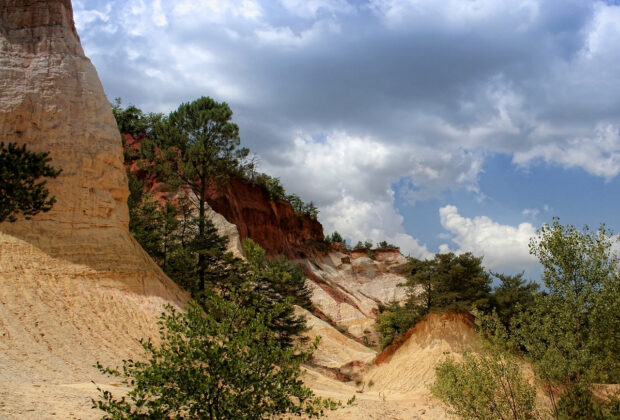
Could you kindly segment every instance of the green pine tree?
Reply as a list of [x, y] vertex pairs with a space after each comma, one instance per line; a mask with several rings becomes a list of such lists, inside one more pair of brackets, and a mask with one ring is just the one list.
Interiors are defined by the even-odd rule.
[[49, 196], [49, 192], [45, 186], [46, 182], [43, 178], [56, 178], [62, 170], [57, 170], [48, 164], [51, 160], [48, 153], [37, 153], [27, 150], [25, 145], [19, 146], [15, 143], [4, 144], [0, 141], [0, 223], [4, 221], [14, 222], [20, 214], [29, 219], [40, 212], [48, 212], [56, 201], [55, 197]]

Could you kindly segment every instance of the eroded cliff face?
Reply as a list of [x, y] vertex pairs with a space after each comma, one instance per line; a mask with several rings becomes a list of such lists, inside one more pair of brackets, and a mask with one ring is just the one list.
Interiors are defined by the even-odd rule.
[[359, 339], [372, 344], [378, 343], [379, 335], [375, 328], [375, 323], [379, 304], [386, 304], [393, 301], [402, 301], [407, 297], [405, 288], [397, 285], [406, 282], [405, 271], [407, 260], [398, 250], [374, 250], [372, 255], [366, 251], [346, 251], [333, 245], [329, 253], [312, 258], [297, 261], [303, 269], [313, 290], [312, 301], [316, 308], [338, 326], [343, 327], [350, 334]]
[[323, 228], [319, 222], [307, 216], [296, 214], [288, 202], [270, 200], [268, 194], [261, 188], [239, 179], [235, 179], [221, 191], [212, 190], [208, 201], [213, 210], [222, 215], [230, 222], [237, 226], [241, 239], [251, 238], [263, 247], [269, 255], [283, 254], [291, 258], [307, 257], [316, 253], [313, 243], [324, 240]]
[[[290, 203], [283, 201], [274, 201], [270, 199], [268, 193], [262, 188], [242, 179], [232, 179], [229, 184], [222, 188], [211, 187], [208, 191], [207, 202], [210, 208], [208, 217], [213, 221], [221, 235], [229, 236], [232, 242], [228, 246], [236, 255], [242, 239], [251, 238], [256, 242], [271, 256], [282, 254], [290, 258], [303, 258], [317, 254], [316, 244], [324, 240], [322, 224], [316, 220], [304, 215], [295, 213]], [[160, 201], [173, 200], [175, 195], [184, 193], [179, 191], [173, 192], [156, 174], [143, 169], [153, 163], [138, 157], [141, 144], [146, 138], [142, 133], [135, 138], [128, 134], [124, 134], [125, 149], [131, 157], [125, 163], [127, 170], [146, 183], [144, 187], [153, 198]], [[192, 193], [187, 192], [191, 199], [197, 201]], [[236, 230], [230, 226], [236, 226]]]
[[[99, 377], [92, 365], [98, 360], [106, 364], [117, 364], [120, 360], [140, 353], [139, 338], [158, 335], [156, 321], [164, 303], [181, 305], [187, 296], [160, 271], [129, 234], [126, 200], [128, 192], [120, 138], [112, 112], [94, 68], [84, 54], [74, 26], [70, 0], [5, 0], [0, 3], [0, 141], [26, 144], [31, 151], [50, 151], [53, 166], [64, 171], [57, 179], [48, 181], [48, 188], [58, 201], [50, 212], [37, 215], [31, 220], [0, 224], [0, 366], [0, 393], [3, 397], [0, 416], [15, 417], [28, 412], [34, 416], [54, 412], [54, 405], [67, 399], [49, 401], [41, 398], [42, 390], [35, 384], [46, 383], [58, 387], [73, 383], [88, 383]], [[47, 388], [43, 393], [67, 395], [67, 388]], [[88, 409], [87, 393], [78, 402]]]
[[[122, 150], [116, 125], [94, 67], [84, 55], [73, 22], [70, 0], [44, 1], [29, 1], [7, 0], [0, 9], [0, 137], [6, 142], [16, 142], [36, 151], [49, 151], [52, 158], [52, 165], [64, 171], [57, 179], [48, 181], [50, 191], [58, 200], [52, 211], [37, 216], [33, 221], [3, 224], [0, 229], [4, 232], [20, 238], [44, 250], [76, 262], [102, 265], [119, 261], [107, 252], [112, 242], [125, 241], [116, 247], [132, 247], [125, 232], [128, 224], [126, 177], [122, 165]], [[92, 241], [92, 229], [97, 229], [99, 241]]]

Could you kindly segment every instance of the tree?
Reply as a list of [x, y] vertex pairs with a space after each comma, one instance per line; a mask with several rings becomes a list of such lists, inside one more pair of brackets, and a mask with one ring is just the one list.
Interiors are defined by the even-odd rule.
[[506, 327], [509, 327], [513, 318], [523, 311], [527, 311], [534, 303], [535, 296], [539, 288], [538, 284], [531, 282], [527, 282], [523, 278], [524, 272], [514, 275], [509, 275], [491, 272], [492, 275], [500, 280], [500, 285], [493, 290], [492, 299], [492, 305], [496, 310], [501, 321]]
[[243, 245], [244, 254], [248, 264], [249, 282], [256, 296], [253, 300], [267, 312], [271, 312], [271, 308], [276, 305], [280, 305], [281, 310], [269, 320], [268, 326], [278, 334], [280, 343], [285, 346], [291, 346], [294, 339], [299, 339], [302, 332], [307, 331], [306, 322], [304, 317], [295, 314], [294, 305], [298, 305], [307, 309], [311, 308], [312, 304], [311, 299], [312, 293], [300, 268], [292, 264], [284, 257], [267, 258], [264, 250], [257, 244], [249, 238], [244, 240]]
[[404, 286], [408, 287], [408, 298], [403, 305], [395, 304], [385, 309], [379, 320], [380, 331], [385, 332], [382, 341], [383, 346], [389, 345], [394, 338], [405, 332], [429, 312], [454, 311], [470, 311], [476, 308], [483, 308], [488, 306], [491, 279], [482, 266], [482, 258], [475, 257], [470, 253], [458, 255], [450, 254], [436, 254], [434, 260], [418, 260], [414, 258], [409, 258], [408, 263], [409, 276]]
[[10, 143], [6, 146], [0, 141], [0, 223], [6, 220], [13, 222], [17, 220], [17, 215], [22, 214], [27, 220], [40, 212], [48, 212], [56, 201], [55, 197], [49, 197], [49, 191], [45, 188], [46, 180], [40, 180], [44, 177], [55, 178], [62, 172], [47, 164], [52, 160], [47, 152], [39, 153], [28, 151], [25, 145], [19, 146], [15, 143]]
[[329, 241], [333, 243], [338, 243], [345, 247], [346, 249], [346, 240], [336, 231], [334, 231], [331, 236], [332, 237], [328, 236]]
[[[228, 180], [231, 173], [237, 171], [241, 161], [248, 155], [248, 150], [240, 147], [239, 131], [238, 126], [230, 121], [232, 117], [232, 111], [226, 103], [219, 103], [208, 97], [202, 97], [192, 102], [181, 104], [177, 110], [170, 113], [167, 118], [160, 126], [160, 132], [166, 137], [169, 144], [178, 147], [181, 153], [183, 163], [181, 176], [198, 198], [198, 235], [203, 237], [207, 228], [205, 214], [208, 189], [213, 186], [222, 187]], [[199, 253], [198, 266], [199, 286], [200, 290], [205, 290], [205, 276], [207, 260], [204, 253]]]
[[475, 257], [470, 253], [461, 254], [457, 256], [453, 253], [436, 254], [434, 259], [425, 261], [411, 260], [410, 265], [410, 275], [406, 284], [409, 288], [410, 298], [422, 305], [427, 313], [434, 310], [466, 311], [488, 305], [491, 279], [482, 266], [482, 258]]
[[[612, 246], [618, 239], [602, 225], [595, 233], [584, 227], [581, 231], [570, 225], [563, 226], [556, 217], [551, 225], [545, 224], [538, 232], [538, 236], [530, 241], [530, 252], [537, 256], [543, 267], [542, 279], [547, 293], [537, 295], [531, 309], [519, 317], [514, 323], [518, 342], [525, 348], [538, 376], [545, 385], [554, 407], [556, 415], [574, 418], [595, 418], [596, 404], [591, 393], [593, 382], [616, 383], [620, 382], [620, 341], [617, 336], [620, 329], [620, 318], [617, 311], [620, 306], [620, 273], [617, 256], [612, 250]], [[554, 390], [562, 390], [560, 404], [555, 404]]]
[[404, 334], [422, 318], [421, 312], [415, 308], [411, 308], [409, 301], [402, 305], [398, 302], [391, 302], [386, 305], [380, 304], [378, 309], [379, 313], [376, 319], [376, 328], [381, 334], [381, 338], [379, 343], [381, 350], [392, 343], [395, 339]]
[[121, 370], [106, 368], [97, 363], [97, 367], [104, 373], [122, 378], [123, 383], [132, 389], [118, 400], [110, 392], [99, 389], [102, 398], [93, 402], [93, 407], [105, 411], [108, 418], [118, 419], [135, 418], [163, 419], [172, 418], [225, 419], [259, 419], [280, 414], [305, 414], [314, 417], [320, 416], [326, 408], [333, 409], [341, 404], [316, 397], [310, 389], [303, 385], [300, 365], [311, 356], [312, 349], [286, 348], [280, 346], [274, 333], [265, 325], [271, 315], [254, 308], [239, 306], [216, 295], [211, 295], [205, 300], [204, 309], [195, 302], [189, 304], [183, 314], [168, 306], [160, 321], [160, 345], [155, 345], [151, 340], [141, 341], [148, 358], [145, 362], [125, 361]]
[[130, 134], [135, 138], [142, 134], [154, 140], [155, 134], [155, 126], [162, 120], [163, 115], [159, 113], [150, 113], [146, 114], [139, 108], [133, 105], [123, 108], [121, 98], [115, 98], [114, 102], [112, 105], [112, 111], [117, 123], [119, 130], [121, 134]]
[[476, 323], [479, 328], [481, 350], [475, 354], [465, 353], [461, 362], [449, 358], [436, 366], [436, 379], [431, 388], [433, 395], [442, 400], [450, 409], [452, 413], [464, 419], [473, 419], [524, 420], [545, 418], [544, 414], [536, 408], [536, 389], [524, 378], [518, 357], [509, 351], [508, 331], [494, 310], [491, 314], [476, 313]]

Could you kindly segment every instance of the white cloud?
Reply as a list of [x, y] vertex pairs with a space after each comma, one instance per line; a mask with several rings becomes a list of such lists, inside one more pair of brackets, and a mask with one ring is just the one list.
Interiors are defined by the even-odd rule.
[[74, 14], [75, 22], [76, 27], [78, 31], [82, 31], [89, 25], [98, 20], [105, 23], [109, 22], [110, 18], [111, 8], [111, 4], [107, 4], [104, 10], [90, 9], [83, 9], [83, 6], [81, 2], [76, 2], [76, 9]]
[[[484, 256], [483, 265], [487, 268], [500, 271], [508, 271], [531, 270], [538, 265], [536, 258], [529, 254], [529, 240], [536, 235], [536, 228], [530, 223], [522, 223], [517, 226], [502, 225], [485, 216], [470, 218], [463, 217], [459, 213], [457, 207], [448, 205], [439, 209], [440, 220], [442, 225], [452, 236], [452, 241], [458, 246], [454, 251], [458, 253], [470, 252], [477, 256]], [[447, 244], [443, 244], [440, 248], [441, 252], [448, 252], [452, 248]]]
[[446, 0], [439, 2], [432, 0], [372, 0], [369, 7], [376, 12], [390, 27], [401, 27], [405, 28], [413, 23], [418, 24], [458, 27], [467, 29], [479, 24], [492, 22], [497, 23], [502, 20], [510, 18], [520, 21], [515, 30], [523, 30], [536, 21], [539, 15], [540, 6], [538, 1], [529, 0], [516, 2], [512, 0], [472, 0], [468, 1], [452, 0]]
[[289, 27], [274, 27], [267, 25], [254, 31], [255, 39], [262, 45], [267, 45], [283, 47], [302, 47], [314, 43], [330, 34], [339, 33], [339, 26], [331, 21], [317, 21], [312, 27], [297, 34]]
[[184, 16], [191, 15], [194, 17], [199, 17], [205, 21], [218, 21], [223, 22], [228, 17], [239, 17], [250, 20], [256, 19], [262, 16], [262, 9], [259, 3], [253, 0], [234, 1], [232, 0], [184, 0], [176, 3], [172, 11], [175, 15]]
[[527, 208], [522, 211], [522, 215], [528, 217], [534, 218], [535, 220], [539, 213], [540, 215], [540, 210], [535, 208], [531, 209]]
[[517, 164], [526, 165], [538, 159], [563, 165], [567, 167], [579, 167], [593, 174], [610, 180], [620, 173], [620, 136], [618, 127], [609, 124], [598, 126], [591, 137], [578, 137], [570, 138], [566, 141], [548, 142], [542, 142], [523, 152], [516, 152], [513, 159]]
[[304, 18], [314, 18], [319, 11], [325, 11], [331, 13], [350, 13], [355, 9], [345, 0], [280, 0], [282, 5], [290, 12]]
[[[394, 207], [394, 192], [391, 186], [410, 165], [416, 149], [391, 146], [369, 137], [359, 137], [343, 132], [334, 132], [325, 136], [324, 141], [316, 141], [311, 136], [298, 134], [293, 148], [282, 153], [281, 158], [287, 163], [273, 166], [266, 163], [262, 170], [281, 178], [287, 190], [294, 191], [304, 199], [312, 196], [320, 211], [319, 217], [327, 234], [335, 230], [354, 242], [369, 239], [375, 242], [385, 240], [400, 246], [403, 253], [422, 258], [432, 255], [425, 246], [404, 231], [403, 218]], [[436, 165], [450, 165], [450, 159], [445, 155]], [[424, 185], [424, 178], [420, 178], [420, 185]], [[426, 172], [434, 172], [429, 168]]]

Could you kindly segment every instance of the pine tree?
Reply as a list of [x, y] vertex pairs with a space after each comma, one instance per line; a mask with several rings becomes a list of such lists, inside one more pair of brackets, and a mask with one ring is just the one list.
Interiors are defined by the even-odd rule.
[[49, 191], [45, 187], [46, 181], [40, 178], [56, 178], [62, 170], [57, 170], [48, 164], [51, 160], [48, 153], [36, 153], [27, 150], [25, 145], [19, 146], [15, 143], [10, 143], [6, 146], [0, 141], [0, 223], [6, 220], [10, 222], [16, 221], [19, 214], [23, 214], [27, 220], [40, 212], [48, 212], [56, 201], [55, 197], [49, 197]]
[[[198, 199], [198, 238], [204, 238], [207, 234], [208, 225], [205, 216], [208, 191], [210, 187], [224, 185], [229, 179], [231, 172], [237, 171], [241, 161], [248, 155], [248, 150], [240, 147], [239, 130], [237, 125], [231, 122], [232, 112], [226, 103], [219, 103], [208, 97], [202, 97], [192, 102], [181, 104], [177, 110], [172, 112], [160, 126], [160, 136], [166, 137], [168, 144], [175, 146], [181, 151], [182, 160], [181, 177], [194, 193]], [[207, 253], [199, 251], [198, 264], [199, 289], [204, 291], [206, 285]]]

